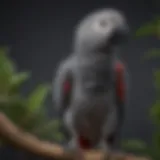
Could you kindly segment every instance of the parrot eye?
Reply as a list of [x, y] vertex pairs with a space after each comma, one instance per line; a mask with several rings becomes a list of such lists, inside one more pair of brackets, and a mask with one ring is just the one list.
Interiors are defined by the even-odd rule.
[[100, 22], [100, 26], [104, 28], [105, 27], [107, 26], [108, 22], [105, 20], [101, 20]]
[[98, 32], [102, 33], [106, 32], [107, 27], [106, 29], [107, 25], [108, 27], [108, 23], [105, 19], [101, 19], [101, 20], [96, 22], [96, 24], [95, 22], [93, 26], [92, 26], [94, 29], [95, 30]]

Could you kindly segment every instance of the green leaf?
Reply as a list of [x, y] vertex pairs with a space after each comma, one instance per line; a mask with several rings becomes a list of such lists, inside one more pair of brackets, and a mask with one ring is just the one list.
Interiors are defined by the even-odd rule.
[[36, 129], [31, 133], [38, 135], [36, 136], [41, 137], [54, 140], [58, 142], [62, 142], [65, 139], [63, 134], [59, 131], [60, 129], [61, 124], [59, 120], [54, 120], [46, 122], [42, 125], [38, 126], [38, 128], [34, 128]]
[[45, 100], [48, 94], [50, 87], [47, 85], [39, 85], [30, 95], [28, 99], [28, 111], [33, 113], [34, 112], [39, 109], [41, 108], [44, 103]]
[[21, 122], [21, 127], [22, 127], [26, 130], [32, 133], [33, 132], [38, 128], [36, 127], [42, 126], [47, 119], [47, 117], [46, 113], [45, 108], [42, 108], [40, 109], [36, 112], [33, 114], [34, 113], [29, 113], [28, 110], [26, 115], [28, 115], [24, 117]]
[[50, 86], [46, 85], [39, 85], [27, 98], [22, 96], [20, 90], [20, 88], [23, 84], [30, 76], [31, 75], [27, 72], [23, 72], [17, 73], [16, 67], [14, 63], [9, 57], [7, 54], [7, 49], [3, 48], [0, 48], [0, 111], [5, 113], [16, 125], [20, 127], [24, 130], [35, 134], [40, 137], [44, 139], [45, 138], [49, 140], [51, 140], [62, 141], [64, 137], [63, 138], [63, 134], [59, 131], [60, 124], [61, 125], [60, 121], [57, 120], [49, 121], [44, 105], [44, 103], [50, 88]]
[[160, 91], [160, 69], [156, 69], [158, 70], [154, 71], [154, 82], [156, 89], [156, 90]]
[[150, 23], [144, 25], [138, 29], [137, 30], [135, 35], [137, 36], [135, 37], [145, 36], [156, 35], [156, 31], [157, 25], [154, 24], [150, 22]]
[[0, 64], [1, 70], [3, 67], [4, 75], [6, 71], [7, 72], [11, 74], [15, 73], [16, 67], [12, 60], [11, 60], [7, 54], [5, 48], [4, 50], [0, 48]]
[[157, 35], [159, 39], [160, 37], [160, 17], [159, 20], [157, 22]]
[[26, 101], [24, 98], [20, 97], [9, 97], [8, 101], [5, 101], [7, 102], [1, 104], [0, 107], [0, 111], [4, 112], [12, 121], [18, 125], [22, 121], [25, 116], [27, 112]]
[[142, 142], [144, 141], [138, 140], [132, 139], [134, 140], [126, 140], [123, 142], [122, 143], [122, 148], [126, 149], [127, 150], [139, 151], [143, 151], [147, 149], [147, 147], [146, 143]]
[[36, 119], [37, 114], [39, 114], [41, 110], [45, 109], [43, 108], [42, 108], [46, 99], [47, 95], [49, 91], [50, 87], [49, 85], [40, 85], [29, 95], [27, 105], [27, 113], [26, 118], [25, 116], [21, 122], [21, 126], [23, 127], [27, 125], [28, 123], [32, 123], [33, 120]]
[[25, 81], [29, 79], [30, 75], [30, 73], [26, 72], [23, 72], [16, 74], [12, 76], [10, 84], [10, 94], [18, 92], [21, 86]]
[[152, 139], [152, 145], [150, 156], [151, 154], [152, 159], [156, 159], [159, 160], [160, 158], [160, 151], [159, 153], [160, 149], [160, 129], [156, 129], [153, 134]]
[[146, 53], [145, 54], [143, 58], [144, 60], [148, 60], [152, 58], [160, 58], [160, 49], [158, 48], [154, 48], [150, 50]]
[[160, 122], [160, 100], [159, 99], [157, 100], [156, 101], [152, 106], [150, 112], [151, 118], [152, 118], [154, 123], [159, 124]]
[[149, 36], [154, 35], [158, 37], [159, 37], [160, 33], [160, 16], [159, 15], [157, 16], [151, 21], [143, 25], [138, 29], [137, 30], [135, 35], [137, 36], [135, 37], [145, 36]]
[[9, 58], [5, 52], [5, 48], [4, 50], [0, 48], [0, 94], [7, 94], [8, 90], [9, 90], [9, 86], [11, 78], [15, 71], [15, 67], [14, 64]]
[[60, 142], [59, 143], [64, 141], [65, 140], [65, 136], [60, 132], [59, 132], [56, 134], [53, 133], [53, 138], [56, 142]]
[[59, 143], [63, 142], [65, 140], [65, 136], [63, 135], [64, 134], [58, 131], [52, 131], [51, 129], [51, 131], [43, 133], [44, 134], [36, 135], [36, 136], [42, 139], [53, 141]]
[[59, 130], [59, 128], [61, 125], [60, 121], [55, 119], [56, 120], [52, 120], [48, 122], [45, 122], [39, 126], [38, 125], [34, 132], [35, 133], [40, 134], [45, 132], [49, 132], [47, 131], [52, 130], [52, 132], [55, 131]]

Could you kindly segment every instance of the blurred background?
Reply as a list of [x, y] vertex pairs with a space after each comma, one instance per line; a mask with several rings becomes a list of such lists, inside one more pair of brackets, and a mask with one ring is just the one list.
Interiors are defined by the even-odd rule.
[[[59, 1], [27, 0], [10, 0], [1, 1], [0, 10], [0, 45], [10, 47], [10, 56], [17, 65], [20, 71], [27, 70], [32, 71], [32, 78], [24, 85], [23, 90], [24, 94], [33, 89], [37, 83], [51, 83], [55, 69], [58, 63], [69, 54], [72, 47], [72, 35], [74, 27], [81, 18], [94, 9], [108, 7], [113, 7], [122, 10], [125, 14], [128, 20], [131, 30], [131, 38], [120, 56], [125, 62], [128, 68], [130, 75], [130, 96], [125, 123], [122, 136], [124, 138], [140, 138], [149, 144], [151, 141], [151, 136], [153, 129], [152, 125], [148, 117], [149, 109], [151, 106], [154, 99], [154, 93], [152, 71], [158, 64], [158, 62], [151, 62], [147, 63], [143, 61], [143, 56], [148, 49], [158, 47], [158, 40], [154, 37], [134, 38], [135, 31], [144, 23], [149, 21], [159, 14], [160, 14], [160, 2], [157, 0], [145, 0], [145, 4], [143, 0], [106, 0], [108, 1], [102, 0], [87, 0], [67, 1], [63, 0]], [[47, 110], [50, 117], [56, 116], [53, 107], [51, 96], [49, 96], [46, 101]], [[7, 160], [11, 158], [14, 154], [13, 148], [8, 155], [8, 150], [0, 154], [0, 158]]]

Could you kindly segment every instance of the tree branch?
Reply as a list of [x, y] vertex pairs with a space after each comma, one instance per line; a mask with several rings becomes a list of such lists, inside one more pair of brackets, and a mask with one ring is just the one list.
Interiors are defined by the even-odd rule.
[[[72, 153], [66, 152], [61, 146], [56, 144], [52, 144], [48, 142], [39, 140], [39, 139], [32, 135], [21, 130], [12, 123], [4, 114], [0, 112], [0, 135], [7, 143], [13, 145], [11, 146], [17, 147], [23, 149], [23, 150], [40, 156], [45, 157], [51, 158], [59, 160], [74, 160], [78, 158], [78, 154], [75, 153], [77, 152]], [[102, 152], [95, 150], [97, 151], [94, 151], [84, 152], [84, 159], [87, 160], [102, 160], [105, 154]], [[128, 155], [115, 153], [114, 155], [113, 153], [111, 160], [149, 160], [149, 159], [133, 157], [133, 158], [130, 157], [127, 159], [127, 156]]]

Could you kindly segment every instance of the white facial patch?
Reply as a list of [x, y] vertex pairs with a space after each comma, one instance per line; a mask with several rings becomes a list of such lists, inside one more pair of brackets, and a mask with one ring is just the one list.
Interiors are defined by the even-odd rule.
[[100, 33], [105, 33], [106, 35], [107, 31], [109, 33], [111, 29], [111, 26], [108, 22], [107, 26], [102, 26], [100, 22], [99, 21], [95, 21], [92, 25], [93, 26], [91, 26], [94, 31]]

